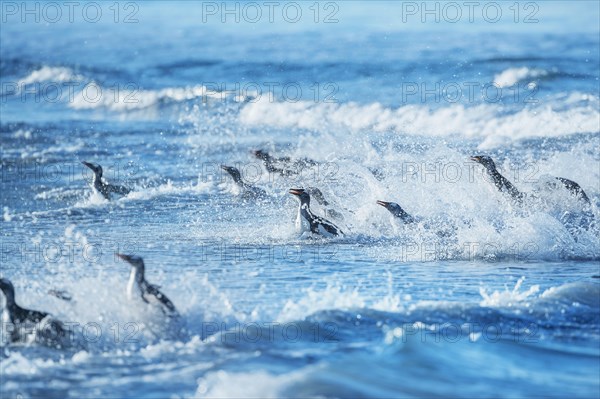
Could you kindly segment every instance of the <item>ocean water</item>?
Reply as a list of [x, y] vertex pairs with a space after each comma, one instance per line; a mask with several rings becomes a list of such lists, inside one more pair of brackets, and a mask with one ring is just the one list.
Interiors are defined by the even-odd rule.
[[[0, 392], [3, 398], [354, 397], [557, 397], [597, 398], [600, 394], [600, 213], [600, 34], [598, 2], [580, 1], [477, 3], [471, 14], [463, 3], [367, 2], [276, 3], [194, 2], [168, 2], [76, 3], [2, 3], [0, 39], [2, 214], [2, 277], [13, 281], [20, 305], [50, 312], [69, 326], [70, 340], [62, 347], [0, 343]], [[118, 252], [143, 256], [148, 280], [160, 286], [181, 313], [182, 329], [176, 333], [160, 331], [125, 296], [130, 267], [114, 255]], [[343, 216], [335, 221], [346, 234], [336, 239], [306, 239], [294, 231], [297, 203], [289, 191], [290, 187], [320, 187], [330, 205], [313, 204], [315, 213], [328, 216], [333, 208]], [[478, 154], [492, 155], [500, 171], [520, 190], [538, 198], [521, 207], [510, 204], [469, 157]], [[269, 172], [251, 153], [255, 149], [319, 162], [286, 178]], [[101, 163], [107, 181], [132, 187], [130, 195], [109, 202], [90, 189], [91, 174], [80, 161]], [[245, 180], [267, 191], [267, 200], [245, 201], [219, 165], [237, 165]], [[586, 210], [564, 190], [548, 188], [553, 175], [577, 181], [592, 201]], [[376, 200], [394, 201], [423, 222], [416, 227], [397, 225]], [[47, 293], [51, 289], [66, 291], [73, 299], [66, 302]]]

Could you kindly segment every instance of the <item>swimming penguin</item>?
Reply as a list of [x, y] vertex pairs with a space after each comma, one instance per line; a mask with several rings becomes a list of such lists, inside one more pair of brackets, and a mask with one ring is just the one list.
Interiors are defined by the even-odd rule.
[[123, 196], [129, 194], [131, 190], [126, 187], [118, 185], [109, 184], [104, 181], [103, 176], [103, 171], [102, 167], [98, 164], [84, 161], [82, 163], [93, 171], [94, 175], [92, 186], [94, 189], [104, 196], [105, 199], [112, 200], [113, 194], [117, 194]]
[[[316, 200], [321, 206], [325, 207], [329, 207], [329, 203], [325, 198], [321, 190], [316, 187], [307, 187], [306, 190], [310, 196]], [[332, 208], [328, 208], [324, 210], [326, 215], [334, 219], [343, 220], [344, 218], [343, 214]]]
[[33, 338], [37, 342], [47, 344], [60, 345], [61, 339], [65, 337], [66, 333], [63, 324], [59, 321], [51, 317], [48, 313], [24, 308], [16, 304], [14, 286], [8, 279], [0, 278], [0, 290], [4, 294], [5, 300], [2, 316], [3, 329], [10, 326], [11, 330], [7, 334], [10, 343], [24, 343], [31, 342]]
[[308, 232], [326, 237], [332, 237], [344, 234], [339, 228], [329, 221], [321, 217], [314, 215], [310, 209], [310, 195], [305, 189], [290, 189], [289, 193], [295, 196], [299, 199], [299, 207], [296, 222], [296, 227], [301, 233]]
[[[489, 175], [493, 180], [497, 188], [502, 192], [507, 192], [515, 199], [520, 202], [524, 199], [526, 195], [520, 192], [504, 177], [497, 171], [495, 164], [491, 157], [487, 156], [474, 156], [470, 159], [483, 165], [486, 169]], [[571, 180], [560, 177], [553, 177], [554, 180], [559, 183], [570, 192], [571, 195], [586, 205], [591, 205], [589, 198], [579, 184]]]
[[237, 168], [225, 165], [221, 165], [221, 168], [227, 172], [233, 179], [237, 186], [242, 189], [242, 197], [246, 199], [258, 199], [267, 197], [267, 193], [263, 189], [256, 187], [244, 182], [241, 177], [241, 173]]
[[255, 150], [254, 153], [255, 157], [262, 160], [267, 170], [271, 173], [278, 173], [284, 176], [295, 175], [301, 172], [305, 168], [317, 165], [317, 162], [306, 158], [295, 160], [293, 160], [289, 157], [284, 157], [276, 158], [272, 156], [267, 152], [262, 150]]
[[433, 232], [436, 236], [445, 240], [446, 244], [450, 244], [456, 242], [456, 235], [457, 227], [449, 218], [440, 216], [426, 219], [418, 216], [414, 217], [408, 213], [398, 204], [394, 202], [389, 202], [377, 200], [376, 203], [384, 207], [392, 214], [394, 221], [398, 221], [400, 223], [393, 223], [397, 229], [401, 225], [418, 226], [426, 231]]
[[488, 174], [492, 180], [499, 191], [507, 194], [514, 200], [518, 203], [522, 203], [525, 197], [525, 194], [520, 192], [511, 182], [499, 173], [494, 162], [491, 157], [482, 155], [478, 156], [474, 156], [469, 159], [479, 163], [484, 166]]
[[176, 309], [173, 303], [159, 290], [159, 286], [154, 285], [146, 281], [145, 276], [145, 266], [142, 257], [132, 255], [116, 254], [116, 255], [130, 264], [132, 268], [127, 288], [127, 295], [129, 300], [141, 299], [146, 304], [151, 305], [160, 309], [164, 315], [170, 318], [179, 318], [179, 314]]
[[268, 172], [275, 173], [283, 173], [284, 169], [281, 167], [276, 166], [276, 160], [269, 154], [265, 151], [261, 150], [255, 150], [254, 153], [255, 157], [262, 160]]
[[393, 202], [389, 202], [378, 200], [377, 199], [377, 203], [387, 209], [393, 216], [401, 221], [406, 224], [412, 224], [416, 222], [415, 218], [414, 218], [409, 214], [398, 204]]

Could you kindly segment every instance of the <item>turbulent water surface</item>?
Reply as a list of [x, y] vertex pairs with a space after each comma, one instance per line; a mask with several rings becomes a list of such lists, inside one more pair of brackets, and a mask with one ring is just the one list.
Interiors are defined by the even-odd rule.
[[[102, 19], [92, 23], [76, 9], [71, 23], [66, 8], [58, 22], [20, 18], [22, 10], [3, 6], [1, 46], [2, 277], [13, 281], [20, 305], [51, 312], [73, 333], [64, 348], [8, 344], [5, 331], [0, 348], [1, 397], [498, 397], [598, 397], [600, 393], [600, 147], [598, 3], [564, 2], [519, 3], [519, 21], [508, 3], [502, 5], [503, 18], [495, 24], [477, 14], [456, 23], [425, 21], [398, 3], [315, 3], [301, 3], [302, 19], [292, 24], [276, 9], [271, 23], [265, 7], [261, 21], [221, 22], [221, 3], [128, 3], [102, 4]], [[130, 267], [114, 253], [134, 253], [145, 259], [147, 278], [172, 300], [181, 314], [181, 329], [165, 331], [125, 297]], [[347, 234], [335, 239], [310, 239], [295, 232], [296, 205], [290, 187], [319, 187], [330, 204], [313, 204], [314, 212], [331, 218]], [[523, 206], [508, 200], [469, 157], [478, 153], [492, 156], [501, 172], [528, 196]], [[269, 172], [251, 152], [258, 149], [295, 159], [308, 158], [317, 162], [287, 176]], [[101, 163], [107, 181], [133, 188], [128, 196], [108, 201], [90, 189], [92, 174], [80, 161]], [[219, 165], [237, 165], [246, 181], [265, 190], [267, 197], [249, 201]], [[397, 202], [420, 222], [407, 226], [395, 222], [377, 200]], [[577, 181], [592, 203], [584, 205], [555, 183], [554, 175]], [[48, 289], [63, 290], [72, 298], [69, 302], [48, 294]], [[532, 4], [536, 5], [535, 23], [523, 24]], [[134, 11], [132, 24], [123, 21]]]

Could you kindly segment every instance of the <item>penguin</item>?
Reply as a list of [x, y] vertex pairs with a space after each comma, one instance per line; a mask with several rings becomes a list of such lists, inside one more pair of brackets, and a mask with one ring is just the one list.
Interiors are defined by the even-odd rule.
[[408, 213], [398, 204], [394, 202], [389, 202], [377, 200], [376, 203], [384, 207], [392, 214], [394, 221], [398, 221], [399, 223], [394, 223], [395, 227], [398, 228], [398, 224], [412, 226], [418, 226], [426, 231], [434, 232], [439, 238], [450, 239], [449, 243], [456, 241], [456, 234], [457, 228], [453, 222], [444, 217], [436, 217], [427, 219], [420, 217], [414, 217]]
[[2, 316], [3, 328], [10, 325], [11, 329], [7, 335], [9, 343], [27, 343], [32, 342], [32, 338], [36, 342], [52, 346], [61, 346], [65, 344], [61, 340], [67, 336], [66, 331], [63, 325], [60, 321], [53, 318], [49, 313], [23, 308], [16, 303], [14, 286], [8, 279], [0, 278], [0, 290], [4, 294], [5, 300]]
[[129, 281], [127, 287], [127, 296], [130, 301], [140, 299], [149, 306], [157, 307], [166, 317], [177, 320], [180, 316], [171, 300], [159, 290], [160, 287], [149, 283], [145, 278], [145, 267], [143, 259], [139, 256], [120, 254], [117, 253], [116, 255], [127, 262], [131, 265], [131, 271]]
[[130, 193], [132, 191], [128, 188], [123, 186], [110, 184], [106, 183], [103, 178], [103, 171], [102, 167], [98, 164], [85, 161], [81, 163], [93, 171], [94, 175], [92, 186], [95, 190], [101, 194], [105, 199], [110, 200], [116, 195], [124, 196]]
[[318, 164], [316, 161], [305, 158], [293, 160], [289, 157], [285, 157], [275, 158], [267, 152], [262, 150], [255, 150], [254, 153], [255, 157], [262, 160], [268, 172], [273, 173], [278, 173], [283, 176], [298, 175], [303, 169], [314, 166]]
[[398, 204], [393, 202], [389, 202], [378, 200], [375, 202], [388, 210], [396, 219], [401, 220], [405, 224], [412, 224], [416, 223], [416, 219], [409, 214]]
[[[283, 167], [278, 165], [276, 167], [277, 160], [265, 151], [261, 150], [256, 150], [252, 153], [254, 153], [255, 157], [262, 160], [268, 172], [273, 173], [279, 173], [283, 175], [284, 171]], [[285, 159], [289, 162], [289, 157]]]
[[[576, 199], [579, 204], [584, 206], [580, 209], [571, 209], [565, 204], [555, 204], [556, 208], [553, 211], [558, 220], [565, 226], [575, 241], [578, 241], [581, 231], [587, 231], [595, 225], [595, 216], [591, 210], [591, 201], [579, 184], [571, 180], [560, 177], [547, 176], [541, 178], [542, 185], [538, 183], [538, 189], [540, 186], [546, 189], [555, 190], [561, 186], [565, 188], [572, 197]], [[519, 205], [523, 205], [523, 199], [528, 198], [530, 202], [537, 201], [538, 207], [540, 203], [545, 204], [545, 198], [540, 198], [540, 193], [527, 195], [518, 191], [510, 182], [497, 171], [493, 160], [488, 156], [474, 156], [470, 159], [483, 165], [492, 179], [497, 188], [502, 192], [508, 193], [515, 201]]]
[[308, 232], [328, 238], [337, 236], [344, 235], [340, 228], [324, 218], [314, 215], [310, 209], [310, 195], [305, 189], [292, 189], [288, 192], [297, 197], [299, 201], [298, 215], [296, 221], [296, 226], [300, 233]]
[[[526, 196], [526, 194], [520, 192], [503, 176], [497, 171], [495, 164], [491, 157], [481, 155], [471, 157], [472, 160], [481, 164], [485, 167], [489, 175], [498, 189], [502, 192], [508, 192], [516, 201], [521, 202]], [[572, 180], [560, 177], [552, 177], [557, 184], [553, 184], [552, 182], [546, 182], [550, 187], [548, 188], [555, 188], [559, 184], [563, 186], [570, 194], [583, 204], [587, 206], [591, 206], [591, 201], [579, 184]]]
[[242, 197], [245, 199], [262, 199], [267, 198], [267, 193], [263, 189], [256, 187], [244, 182], [241, 177], [241, 173], [237, 168], [225, 165], [221, 165], [221, 168], [225, 171], [231, 176], [235, 183], [242, 191]]
[[470, 157], [470, 159], [484, 166], [488, 174], [499, 191], [508, 195], [513, 199], [516, 203], [521, 204], [525, 198], [525, 194], [519, 191], [509, 180], [499, 173], [494, 162], [491, 157], [482, 155]]

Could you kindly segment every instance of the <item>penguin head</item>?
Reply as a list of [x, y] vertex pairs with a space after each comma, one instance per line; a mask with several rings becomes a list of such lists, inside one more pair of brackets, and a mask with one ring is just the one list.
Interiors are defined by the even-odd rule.
[[375, 201], [380, 205], [387, 209], [387, 210], [395, 216], [398, 216], [404, 213], [404, 212], [400, 205], [394, 202], [388, 202], [379, 200]]
[[297, 197], [299, 200], [301, 204], [310, 204], [310, 197], [309, 193], [305, 190], [301, 188], [293, 188], [289, 190], [289, 193]]
[[7, 302], [10, 303], [14, 302], [14, 287], [12, 283], [7, 279], [3, 278], [0, 278], [0, 289], [4, 294], [7, 299]]
[[142, 258], [138, 256], [121, 254], [117, 253], [116, 255], [120, 258], [124, 260], [129, 263], [132, 267], [138, 271], [139, 275], [143, 276], [145, 266]]
[[240, 182], [242, 181], [240, 172], [237, 168], [225, 165], [221, 165], [221, 169], [222, 169], [231, 175], [234, 181], [239, 183]]
[[83, 164], [92, 170], [96, 176], [101, 177], [102, 177], [103, 171], [102, 167], [98, 164], [85, 161], [82, 161], [82, 165]]
[[495, 164], [492, 158], [488, 156], [483, 155], [480, 155], [476, 156], [472, 156], [470, 159], [481, 164], [488, 169], [493, 170], [497, 169], [496, 168]]
[[271, 158], [269, 154], [265, 151], [261, 150], [256, 150], [253, 152], [255, 157], [264, 161], [266, 161], [270, 159]]
[[305, 190], [310, 194], [308, 195], [312, 196], [320, 205], [327, 206], [329, 205], [328, 201], [325, 198], [321, 190], [315, 187], [309, 187]]

